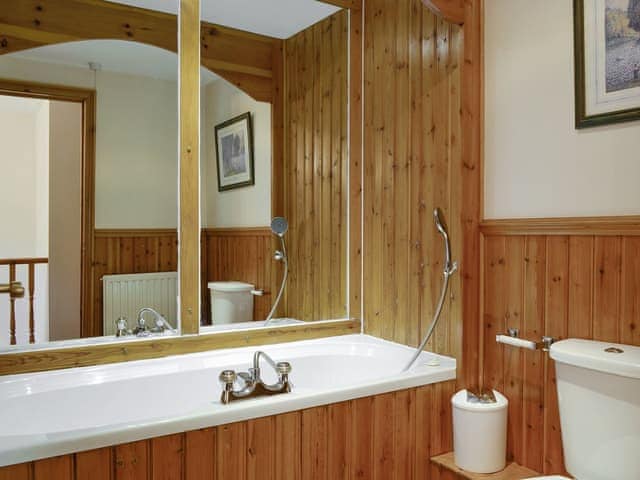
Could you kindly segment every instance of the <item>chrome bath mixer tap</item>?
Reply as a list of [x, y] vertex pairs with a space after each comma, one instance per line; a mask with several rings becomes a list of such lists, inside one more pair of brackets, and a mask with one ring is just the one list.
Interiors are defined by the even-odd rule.
[[[237, 373], [233, 370], [225, 370], [221, 372], [219, 379], [223, 388], [221, 398], [222, 404], [227, 404], [232, 401], [256, 396], [271, 395], [290, 392], [293, 386], [289, 379], [289, 375], [292, 369], [289, 362], [276, 362], [268, 355], [262, 351], [258, 351], [254, 354], [253, 361], [253, 366], [246, 372], [239, 372]], [[263, 381], [261, 374], [260, 361], [263, 357], [278, 375], [278, 381], [274, 384], [268, 384]], [[241, 380], [243, 384], [241, 388], [235, 388], [234, 386], [237, 379]]]

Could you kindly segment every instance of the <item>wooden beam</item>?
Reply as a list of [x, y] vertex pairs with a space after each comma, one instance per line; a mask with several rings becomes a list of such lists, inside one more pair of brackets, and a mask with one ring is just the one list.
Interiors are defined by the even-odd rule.
[[199, 333], [200, 313], [200, 205], [200, 24], [200, 0], [180, 0], [180, 29], [179, 33], [180, 47], [179, 53], [180, 73], [180, 141], [180, 171], [179, 194], [180, 203], [179, 238], [179, 317], [183, 334], [195, 334]]
[[324, 3], [347, 9], [362, 9], [362, 0], [320, 0]]
[[465, 0], [422, 0], [427, 7], [436, 14], [451, 23], [462, 25], [465, 21]]
[[480, 318], [481, 258], [480, 253], [481, 249], [479, 224], [482, 212], [483, 144], [484, 133], [483, 114], [483, 73], [484, 69], [483, 48], [483, 22], [484, 0], [466, 0], [464, 4], [464, 61], [462, 67], [462, 163], [455, 176], [462, 182], [462, 202], [461, 206], [463, 233], [462, 261], [460, 275], [462, 279], [462, 312], [463, 318], [462, 359], [458, 358], [458, 385], [467, 388], [477, 387], [480, 382], [479, 353], [481, 333], [479, 318]]
[[[219, 349], [280, 343], [359, 333], [361, 322], [346, 320], [332, 322], [308, 323], [277, 328], [261, 329], [224, 333], [157, 338], [143, 341], [123, 342], [77, 347], [69, 347], [57, 349], [49, 349], [0, 354], [0, 376], [106, 364], [145, 359], [160, 358], [176, 355]], [[185, 3], [199, 0], [180, 0]]]
[[356, 319], [362, 319], [362, 298], [363, 240], [362, 236], [363, 162], [363, 72], [362, 64], [363, 53], [363, 9], [359, 6], [350, 10], [349, 33], [350, 64], [349, 99], [349, 120], [350, 124], [349, 141], [349, 198], [350, 205], [349, 212], [349, 237], [348, 253], [349, 269], [348, 290], [349, 318]]
[[[33, 0], [3, 0], [0, 4], [0, 55], [48, 45], [91, 39], [114, 39], [138, 42], [177, 52], [177, 19], [175, 15], [98, 0], [48, 0], [44, 3]], [[271, 96], [264, 93], [271, 90], [273, 46], [280, 40], [202, 21], [198, 27], [201, 33], [200, 39], [203, 65], [231, 82], [258, 101], [270, 101]]]

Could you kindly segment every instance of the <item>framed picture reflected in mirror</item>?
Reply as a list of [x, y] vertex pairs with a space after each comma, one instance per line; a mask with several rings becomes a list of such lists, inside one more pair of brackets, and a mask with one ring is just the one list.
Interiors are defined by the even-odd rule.
[[215, 126], [218, 191], [224, 191], [256, 184], [255, 179], [252, 124], [250, 111]]

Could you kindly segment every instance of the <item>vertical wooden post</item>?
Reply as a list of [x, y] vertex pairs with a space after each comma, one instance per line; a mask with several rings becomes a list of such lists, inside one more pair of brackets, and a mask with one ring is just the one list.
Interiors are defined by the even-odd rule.
[[200, 127], [200, 0], [180, 0], [179, 31], [180, 86], [179, 90], [180, 120], [180, 144], [179, 225], [179, 316], [183, 334], [193, 334], [199, 331], [200, 303], [200, 180]]
[[480, 361], [479, 354], [481, 333], [479, 316], [480, 310], [480, 240], [479, 223], [483, 213], [482, 177], [483, 173], [483, 36], [483, 0], [464, 0], [464, 61], [462, 71], [462, 151], [463, 159], [460, 171], [456, 172], [462, 182], [462, 200], [463, 245], [461, 271], [462, 283], [462, 304], [463, 318], [462, 359], [458, 358], [458, 385], [471, 388], [481, 383]]
[[35, 343], [35, 331], [34, 308], [35, 286], [35, 263], [29, 263], [28, 268], [28, 275], [29, 297], [29, 343]]
[[362, 319], [362, 284], [361, 280], [362, 272], [362, 247], [363, 243], [362, 232], [362, 192], [363, 120], [363, 73], [362, 69], [363, 49], [363, 11], [361, 1], [350, 9], [349, 36], [350, 77], [349, 82], [349, 189], [349, 243], [348, 247], [349, 255], [349, 296], [348, 300], [349, 308], [349, 319]]
[[[10, 297], [10, 344], [15, 346], [16, 342], [16, 329], [15, 306], [15, 299], [12, 297]], [[16, 280], [16, 266], [13, 262], [9, 266], [9, 282], [11, 283]]]

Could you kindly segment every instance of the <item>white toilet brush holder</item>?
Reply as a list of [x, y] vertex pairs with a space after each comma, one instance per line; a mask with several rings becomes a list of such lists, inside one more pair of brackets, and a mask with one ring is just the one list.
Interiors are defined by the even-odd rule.
[[465, 390], [461, 390], [452, 397], [453, 414], [454, 458], [457, 467], [467, 471], [477, 473], [494, 473], [504, 469], [506, 464], [507, 417], [508, 401], [504, 396], [495, 390], [481, 395], [476, 395]]

